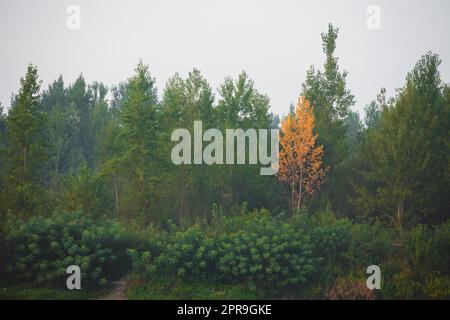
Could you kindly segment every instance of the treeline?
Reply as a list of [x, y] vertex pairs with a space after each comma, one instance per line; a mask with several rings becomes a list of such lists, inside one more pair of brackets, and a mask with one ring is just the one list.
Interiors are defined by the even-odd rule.
[[128, 81], [111, 89], [111, 101], [107, 100], [108, 89], [101, 83], [87, 84], [82, 76], [67, 87], [61, 76], [41, 93], [36, 67], [29, 64], [26, 76], [21, 81], [21, 90], [14, 96], [8, 115], [2, 117], [2, 158], [2, 190], [1, 209], [3, 214], [10, 212], [23, 218], [50, 212], [56, 208], [68, 210], [82, 210], [98, 216], [106, 215], [134, 221], [145, 225], [170, 219], [180, 222], [198, 217], [207, 218], [213, 203], [219, 204], [226, 210], [239, 203], [246, 201], [252, 206], [265, 206], [270, 208], [283, 202], [270, 194], [279, 188], [274, 178], [261, 177], [257, 166], [198, 166], [192, 165], [176, 166], [171, 161], [171, 132], [177, 128], [193, 129], [194, 120], [202, 120], [204, 128], [267, 128], [276, 126], [277, 117], [269, 113], [269, 98], [259, 92], [244, 71], [237, 79], [227, 78], [220, 88], [217, 104], [211, 87], [198, 70], [194, 69], [184, 80], [177, 73], [167, 83], [161, 100], [158, 100], [155, 80], [141, 60], [136, 68], [135, 73]]
[[[275, 215], [291, 215], [295, 212], [289, 204], [289, 184], [279, 181], [278, 176], [260, 176], [258, 165], [173, 165], [170, 154], [174, 144], [169, 137], [175, 128], [193, 129], [194, 120], [203, 120], [203, 129], [250, 128], [279, 128], [280, 116], [270, 113], [270, 98], [257, 90], [252, 80], [243, 72], [235, 79], [227, 77], [215, 93], [199, 70], [193, 69], [185, 79], [176, 74], [168, 80], [160, 97], [148, 67], [140, 60], [131, 78], [110, 89], [100, 82], [87, 83], [81, 74], [72, 85], [65, 84], [61, 76], [42, 91], [36, 66], [29, 65], [18, 92], [13, 96], [8, 113], [0, 115], [0, 212], [3, 221], [9, 216], [25, 218], [49, 214], [56, 209], [71, 211], [79, 210], [96, 217], [105, 216], [144, 226], [152, 224], [163, 227], [168, 219], [182, 225], [201, 220], [210, 221], [213, 206], [223, 215], [238, 210], [244, 201], [251, 208], [267, 208]], [[322, 70], [310, 67], [300, 92], [309, 102], [314, 113], [316, 144], [323, 147], [323, 167], [327, 171], [322, 187], [303, 200], [300, 210], [312, 212], [329, 207], [335, 214], [363, 222], [380, 220], [387, 225], [402, 229], [421, 223], [438, 223], [448, 219], [450, 202], [447, 195], [450, 186], [449, 133], [450, 87], [439, 77], [440, 56], [430, 52], [424, 55], [407, 75], [405, 84], [394, 97], [388, 98], [384, 89], [366, 108], [363, 120], [351, 109], [356, 102], [346, 83], [347, 72], [340, 70], [335, 51], [338, 30], [330, 25], [328, 31], [322, 35], [325, 63]], [[292, 105], [288, 116], [296, 111]]]

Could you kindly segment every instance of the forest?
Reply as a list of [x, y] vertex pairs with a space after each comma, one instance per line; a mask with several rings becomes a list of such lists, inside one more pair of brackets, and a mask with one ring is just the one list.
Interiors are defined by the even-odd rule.
[[[73, 83], [67, 84], [61, 76], [43, 89], [37, 66], [29, 63], [8, 108], [0, 106], [0, 299], [90, 299], [105, 296], [119, 282], [125, 285], [123, 296], [131, 299], [450, 299], [450, 85], [442, 80], [439, 72], [441, 60], [437, 53], [425, 51], [405, 78], [404, 85], [390, 98], [383, 87], [361, 115], [351, 109], [357, 101], [347, 85], [347, 72], [341, 69], [335, 51], [340, 30], [331, 24], [322, 35], [324, 65], [310, 67], [303, 82], [299, 84], [299, 99], [280, 115], [270, 112], [270, 98], [258, 89], [245, 71], [234, 77], [227, 76], [218, 88], [213, 88], [196, 67], [184, 79], [177, 72], [166, 82], [163, 92], [158, 92], [150, 67], [140, 59], [130, 79], [109, 87], [100, 82], [87, 83], [82, 74]], [[232, 151], [233, 162], [223, 161], [225, 152], [209, 147], [209, 143], [200, 140], [202, 150], [209, 150], [213, 162], [173, 163], [171, 155], [178, 142], [171, 138], [175, 129], [185, 128], [193, 135], [195, 121], [202, 121], [203, 131], [217, 129], [225, 135], [226, 129], [279, 129], [279, 158], [276, 175], [260, 175], [261, 164], [249, 161], [256, 144], [249, 142], [244, 154]], [[382, 288], [371, 290], [366, 287], [367, 268], [372, 265], [380, 266]], [[81, 270], [81, 290], [68, 290], [66, 268], [76, 264]]]

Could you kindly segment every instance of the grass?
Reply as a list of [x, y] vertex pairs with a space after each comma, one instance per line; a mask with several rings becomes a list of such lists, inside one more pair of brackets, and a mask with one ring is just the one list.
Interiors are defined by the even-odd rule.
[[11, 287], [0, 287], [0, 300], [86, 300], [90, 299], [95, 298], [101, 295], [101, 292], [97, 291], [77, 290], [60, 289], [42, 288], [27, 288], [20, 286], [15, 286]]
[[172, 282], [161, 279], [155, 280], [150, 283], [141, 279], [135, 278], [130, 281], [127, 292], [129, 300], [217, 300], [221, 299], [228, 300], [254, 300], [264, 298], [257, 293], [258, 292], [251, 291], [244, 285], [216, 285], [208, 283], [190, 283]]
[[[257, 292], [251, 291], [244, 285], [217, 285], [206, 283], [187, 283], [168, 281], [164, 279], [159, 279], [149, 282], [135, 276], [128, 281], [127, 295], [129, 300], [218, 300], [222, 299], [227, 300], [254, 300], [264, 298]], [[57, 289], [48, 288], [26, 287], [21, 285], [19, 286], [0, 286], [0, 300], [86, 300], [99, 298], [105, 294], [105, 290], [100, 291]]]

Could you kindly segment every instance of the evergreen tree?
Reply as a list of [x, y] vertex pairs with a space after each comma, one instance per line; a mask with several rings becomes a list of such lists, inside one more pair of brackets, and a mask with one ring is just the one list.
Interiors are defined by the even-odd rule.
[[72, 150], [71, 159], [71, 166], [75, 168], [84, 165], [82, 164], [87, 164], [89, 168], [92, 168], [94, 164], [95, 155], [94, 148], [94, 137], [92, 133], [91, 110], [92, 112], [92, 93], [86, 84], [84, 77], [81, 74], [76, 80], [74, 84], [69, 87], [68, 92], [70, 107], [75, 110], [76, 118], [75, 146]]
[[57, 80], [52, 83], [43, 93], [41, 103], [48, 120], [45, 128], [48, 139], [50, 153], [49, 154], [50, 163], [49, 174], [51, 178], [51, 188], [52, 192], [59, 193], [60, 185], [61, 175], [65, 173], [69, 166], [69, 157], [71, 150], [74, 146], [74, 142], [76, 126], [76, 113], [69, 103], [67, 94], [62, 77], [61, 75]]
[[430, 221], [437, 218], [442, 219], [447, 217], [449, 210], [449, 201], [441, 192], [449, 187], [448, 175], [449, 165], [448, 130], [449, 106], [445, 101], [445, 89], [442, 84], [438, 70], [440, 59], [436, 54], [428, 53], [421, 58], [412, 71], [408, 74], [406, 85], [400, 92], [395, 102], [384, 109], [377, 127], [367, 132], [367, 136], [362, 152], [368, 167], [365, 171], [364, 175], [368, 184], [358, 188], [359, 197], [357, 202], [362, 213], [368, 215], [385, 217], [400, 230], [414, 223]]
[[40, 103], [40, 83], [38, 79], [38, 72], [36, 67], [31, 64], [28, 66], [26, 76], [20, 79], [21, 87], [13, 102], [6, 121], [7, 131], [7, 156], [8, 174], [6, 178], [6, 192], [1, 192], [4, 197], [1, 201], [7, 204], [7, 208], [18, 214], [28, 216], [39, 211], [44, 203], [46, 192], [44, 188], [44, 169], [46, 165], [47, 155], [47, 144], [44, 130], [46, 123], [46, 119]]
[[347, 133], [346, 118], [355, 102], [354, 97], [347, 88], [346, 83], [347, 72], [339, 70], [338, 59], [334, 54], [338, 33], [338, 29], [329, 24], [327, 33], [322, 33], [323, 51], [327, 57], [324, 66], [324, 71], [317, 70], [312, 66], [307, 72], [306, 79], [302, 86], [303, 95], [308, 99], [313, 107], [316, 120], [316, 131], [319, 135], [318, 143], [324, 146], [324, 165], [331, 168], [328, 175], [328, 182], [324, 186], [323, 194], [337, 213], [343, 213], [347, 207], [346, 199], [346, 195], [342, 192], [349, 183], [350, 180], [344, 175], [346, 163], [349, 153], [348, 139], [346, 140]]
[[129, 178], [129, 183], [127, 194], [130, 206], [129, 211], [139, 213], [139, 219], [145, 224], [150, 223], [152, 211], [156, 211], [158, 201], [157, 196], [156, 175], [158, 171], [155, 158], [158, 153], [157, 148], [157, 144], [159, 132], [157, 102], [157, 90], [155, 84], [155, 80], [151, 75], [148, 67], [140, 60], [135, 70], [135, 74], [128, 80], [126, 95], [120, 114], [121, 126], [122, 124], [121, 136], [125, 147], [121, 156], [121, 160], [127, 169]]

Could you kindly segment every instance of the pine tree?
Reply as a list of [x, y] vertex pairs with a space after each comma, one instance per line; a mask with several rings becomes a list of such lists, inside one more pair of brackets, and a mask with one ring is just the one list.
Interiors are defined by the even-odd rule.
[[7, 185], [4, 202], [8, 204], [8, 208], [14, 212], [24, 215], [30, 215], [38, 211], [45, 198], [45, 191], [42, 187], [44, 182], [44, 174], [43, 170], [46, 166], [47, 150], [46, 140], [44, 131], [46, 120], [40, 102], [40, 83], [38, 79], [38, 72], [36, 67], [30, 64], [27, 69], [25, 77], [20, 79], [21, 87], [13, 102], [7, 118], [7, 156], [8, 168]]
[[438, 70], [440, 59], [436, 54], [428, 53], [422, 57], [408, 75], [406, 84], [392, 104], [384, 108], [377, 126], [367, 131], [362, 153], [367, 165], [363, 173], [367, 184], [357, 187], [359, 196], [356, 201], [360, 209], [366, 216], [386, 218], [388, 222], [399, 230], [419, 222], [442, 220], [448, 217], [449, 203], [442, 191], [449, 188], [448, 174], [449, 162], [448, 131], [449, 105], [445, 103], [445, 89], [441, 82]]
[[126, 95], [120, 114], [120, 119], [122, 128], [121, 133], [121, 138], [125, 147], [121, 156], [121, 161], [126, 169], [130, 180], [130, 187], [127, 193], [131, 211], [139, 212], [139, 217], [144, 224], [150, 223], [150, 214], [156, 208], [156, 177], [158, 170], [156, 165], [155, 158], [158, 153], [157, 146], [159, 131], [157, 116], [157, 93], [155, 83], [155, 79], [151, 77], [148, 66], [140, 60], [135, 70], [135, 74], [128, 80]]

